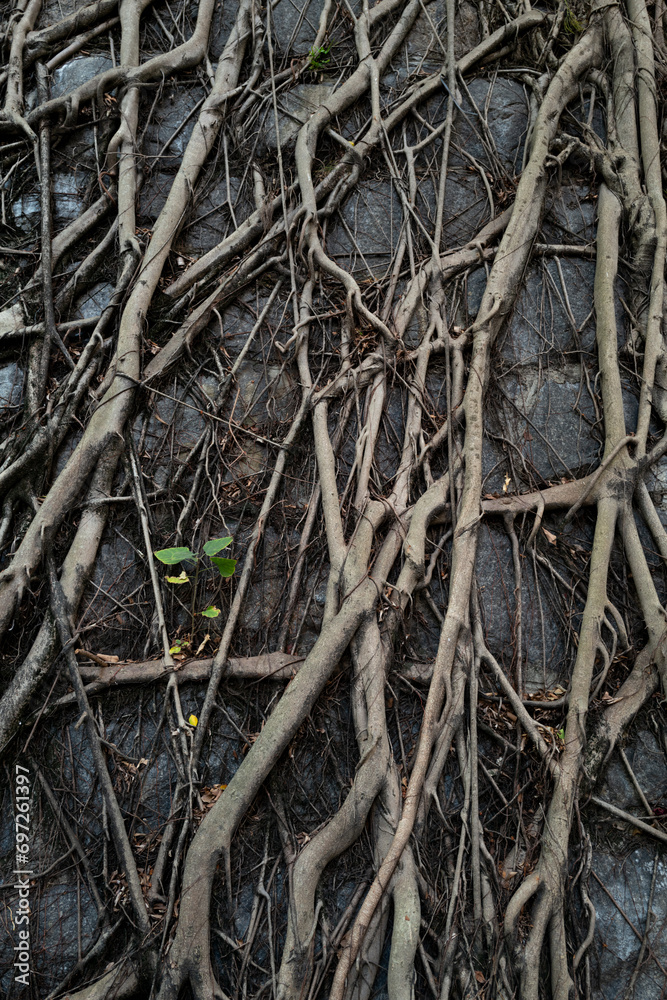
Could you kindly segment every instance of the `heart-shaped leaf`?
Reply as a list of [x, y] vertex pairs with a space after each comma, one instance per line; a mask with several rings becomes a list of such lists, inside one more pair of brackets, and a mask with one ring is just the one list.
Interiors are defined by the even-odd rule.
[[222, 577], [231, 577], [235, 570], [236, 560], [212, 556], [211, 561], [218, 569], [219, 572]]
[[201, 616], [209, 618], [216, 618], [221, 614], [220, 609], [214, 606], [210, 606], [201, 612]]
[[204, 544], [204, 552], [208, 557], [213, 556], [223, 549], [229, 546], [233, 540], [231, 536], [227, 536], [221, 538], [211, 539]]
[[197, 559], [197, 555], [187, 547], [174, 547], [154, 552], [155, 557], [164, 564], [170, 565], [174, 565], [184, 560]]

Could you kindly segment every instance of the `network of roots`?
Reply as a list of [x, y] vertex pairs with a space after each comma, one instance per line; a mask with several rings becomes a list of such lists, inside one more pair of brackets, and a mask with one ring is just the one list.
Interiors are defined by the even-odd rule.
[[[657, 754], [667, 753], [662, 696], [667, 692], [666, 581], [667, 344], [663, 322], [667, 228], [663, 118], [667, 63], [662, 0], [499, 2], [488, 0], [277, 1], [21, 0], [2, 10], [0, 400], [0, 739], [5, 771], [0, 838], [8, 954], [13, 946], [15, 765], [28, 770], [31, 793], [32, 997], [298, 1000], [588, 998], [604, 995], [596, 900], [610, 898], [598, 859], [641, 853], [650, 891], [641, 916], [623, 914], [635, 934], [619, 997], [663, 995], [665, 976], [650, 909], [666, 885], [664, 807], [633, 742], [641, 729]], [[628, 777], [636, 805], [616, 804], [604, 783], [610, 761]]]

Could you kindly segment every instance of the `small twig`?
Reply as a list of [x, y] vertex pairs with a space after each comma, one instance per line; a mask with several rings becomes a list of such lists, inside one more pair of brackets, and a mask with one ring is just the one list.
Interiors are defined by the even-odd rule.
[[645, 810], [646, 815], [651, 815], [653, 811], [640, 785], [624, 750], [623, 747], [619, 746], [619, 754], [625, 766], [632, 783]]
[[667, 833], [651, 826], [642, 820], [596, 796], [591, 796], [590, 801], [601, 808], [631, 824], [651, 836], [667, 844]]

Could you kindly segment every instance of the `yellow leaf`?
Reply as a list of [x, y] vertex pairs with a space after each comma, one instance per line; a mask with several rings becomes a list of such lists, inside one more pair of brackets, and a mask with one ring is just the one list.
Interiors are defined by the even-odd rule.
[[191, 714], [188, 720], [189, 724], [195, 728], [198, 724], [198, 718], [193, 714]]

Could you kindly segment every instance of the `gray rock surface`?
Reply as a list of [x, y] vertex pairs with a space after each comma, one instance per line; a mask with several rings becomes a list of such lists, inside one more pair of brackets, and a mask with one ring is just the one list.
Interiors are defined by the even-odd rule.
[[523, 85], [515, 80], [499, 76], [492, 81], [482, 78], [473, 79], [468, 84], [469, 95], [462, 93], [461, 107], [465, 117], [458, 117], [455, 142], [478, 161], [488, 163], [490, 155], [496, 154], [500, 162], [510, 175], [521, 172], [523, 148], [528, 119], [528, 105]]
[[[411, 71], [420, 71], [431, 72], [442, 66], [445, 58], [442, 42], [446, 32], [446, 14], [444, 0], [435, 0], [419, 16], [408, 37], [405, 61]], [[438, 30], [434, 33], [433, 26]]]
[[[289, 52], [294, 55], [303, 55], [308, 54], [317, 33], [320, 15], [324, 6], [324, 0], [280, 0], [273, 12], [273, 21], [277, 45], [282, 52]], [[358, 10], [360, 5], [357, 0], [351, 4], [353, 10]]]
[[58, 173], [54, 175], [52, 183], [52, 200], [54, 223], [61, 226], [74, 220], [81, 214], [84, 207], [84, 195], [90, 178], [88, 172], [75, 170], [71, 173]]
[[39, 195], [32, 193], [24, 193], [12, 203], [11, 208], [15, 226], [22, 232], [28, 234], [32, 233], [39, 224], [41, 209], [41, 205]]
[[94, 55], [92, 56], [78, 56], [53, 71], [51, 87], [51, 97], [58, 97], [68, 93], [97, 75], [112, 68], [112, 62], [109, 55]]
[[166, 201], [173, 179], [172, 175], [157, 168], [145, 179], [139, 194], [137, 215], [142, 224], [149, 225], [155, 222]]
[[[199, 256], [218, 244], [232, 223], [232, 210], [238, 224], [248, 215], [249, 205], [243, 201], [239, 204], [240, 182], [239, 177], [230, 177], [229, 189], [230, 199], [228, 195], [226, 180], [218, 180], [210, 189], [198, 196], [190, 219], [179, 235], [178, 247], [182, 252]], [[231, 212], [229, 204], [231, 199]]]
[[10, 336], [16, 331], [24, 326], [26, 321], [23, 308], [20, 301], [0, 311], [0, 339]]
[[[667, 760], [653, 733], [640, 728], [625, 751], [628, 761], [647, 800], [652, 807], [667, 808]], [[633, 814], [641, 817], [645, 816], [645, 810], [625, 766], [617, 754], [610, 763], [607, 769], [601, 795], [618, 806]]]
[[588, 185], [575, 182], [559, 186], [551, 195], [543, 229], [548, 241], [553, 243], [586, 244], [592, 242], [595, 237], [595, 194]]
[[86, 610], [82, 622], [99, 624], [103, 622], [106, 626], [101, 641], [104, 646], [100, 651], [127, 657], [133, 656], [136, 631], [136, 610], [131, 606], [140, 600], [138, 589], [142, 585], [145, 564], [129, 540], [117, 533], [119, 529], [108, 528], [99, 550], [92, 577], [81, 607]]
[[[516, 616], [514, 592], [514, 575], [510, 541], [504, 531], [496, 526], [482, 525], [479, 535], [475, 568], [478, 591], [484, 622], [484, 634], [489, 649], [514, 682], [515, 678], [516, 638], [515, 634]], [[523, 563], [522, 596], [523, 669], [524, 686], [527, 693], [550, 689], [558, 683], [566, 687], [571, 667], [571, 657], [566, 650], [558, 618], [553, 614], [551, 594], [541, 573], [539, 573], [541, 609], [530, 564]]]
[[147, 126], [144, 142], [144, 151], [147, 158], [160, 156], [162, 168], [172, 164], [177, 167], [197, 120], [197, 113], [195, 109], [203, 96], [203, 92], [198, 86], [185, 89], [167, 85], [163, 96], [156, 104], [150, 121]]
[[[279, 133], [281, 145], [288, 143], [296, 137], [299, 130], [319, 107], [332, 93], [335, 80], [328, 82], [298, 84], [278, 99], [278, 119]], [[266, 145], [270, 151], [275, 150], [277, 146], [276, 138], [275, 117], [273, 109], [270, 104], [265, 117]]]
[[[648, 902], [653, 874], [654, 848], [639, 847], [623, 858], [615, 858], [600, 851], [594, 852], [593, 869], [602, 884], [592, 877], [589, 884], [589, 892], [596, 910], [596, 948], [593, 954], [593, 968], [597, 981], [596, 995], [607, 1000], [623, 998], [639, 957], [641, 942], [633, 927], [643, 936], [646, 927]], [[649, 937], [649, 946], [637, 980], [634, 996], [639, 1000], [656, 1000], [663, 995], [665, 977], [651, 953], [663, 964], [667, 955], [667, 861], [662, 857], [658, 860]]]
[[[490, 219], [490, 209], [485, 187], [478, 172], [471, 172], [464, 164], [458, 165], [455, 156], [448, 176], [446, 191], [446, 210], [443, 228], [443, 245], [453, 247], [463, 246], [475, 237], [484, 224]], [[419, 200], [423, 202], [428, 198], [430, 211], [424, 215], [423, 208], [420, 214], [425, 221], [431, 219], [428, 229], [432, 230], [435, 217], [436, 197], [431, 185], [427, 182], [419, 187]]]
[[23, 387], [24, 371], [14, 362], [0, 366], [0, 413], [6, 407], [19, 405], [23, 394]]
[[74, 318], [91, 318], [100, 315], [109, 303], [113, 294], [114, 286], [108, 282], [98, 282], [81, 296], [75, 304]]
[[[181, 394], [176, 398], [159, 397], [156, 401], [148, 423], [145, 440], [145, 450], [144, 457], [151, 460], [146, 470], [152, 477], [157, 487], [164, 486], [173, 461], [183, 461], [197, 441], [204, 427], [204, 420], [198, 411], [201, 404], [193, 395], [186, 396], [181, 406]], [[139, 441], [141, 433], [141, 419], [137, 418], [134, 429], [135, 441]], [[169, 442], [166, 436], [169, 429]]]
[[[82, 951], [86, 950], [92, 942], [98, 915], [85, 884], [54, 884], [44, 888], [34, 884], [31, 893], [32, 909], [31, 930], [31, 982], [40, 984], [40, 995], [46, 996], [76, 962], [78, 958], [78, 942], [80, 937]], [[3, 915], [3, 922], [7, 922], [8, 933], [0, 935], [0, 968], [9, 969], [13, 964], [13, 947], [18, 938], [11, 928], [8, 912], [17, 901], [9, 899], [5, 905], [7, 909]], [[6, 997], [17, 997], [22, 995], [13, 980], [14, 971], [10, 970], [0, 976], [0, 988]], [[82, 916], [79, 929], [79, 908]]]
[[595, 337], [590, 291], [593, 285], [595, 266], [594, 262], [565, 258], [561, 261], [544, 260], [541, 265], [530, 269], [517, 302], [509, 328], [500, 345], [501, 353], [509, 364], [546, 363], [550, 352], [567, 353], [575, 360], [580, 349], [589, 351], [593, 348]]
[[62, 728], [59, 734], [58, 745], [53, 746], [52, 753], [55, 761], [59, 750], [66, 748], [63, 761], [63, 777], [80, 803], [88, 799], [93, 791], [96, 782], [95, 767], [86, 732], [85, 726], [76, 726], [78, 719], [74, 719], [70, 724]]
[[340, 213], [343, 221], [335, 221], [329, 230], [326, 242], [327, 252], [337, 263], [353, 272], [357, 278], [362, 280], [384, 274], [391, 262], [391, 252], [397, 244], [402, 220], [402, 213], [400, 201], [389, 181], [363, 180], [345, 203]]
[[510, 370], [510, 374], [499, 379], [498, 384], [502, 397], [502, 421], [504, 431], [519, 456], [513, 458], [519, 466], [525, 463], [523, 471], [529, 479], [532, 473], [545, 480], [563, 476], [571, 478], [580, 470], [587, 470], [600, 453], [600, 443], [592, 431], [597, 417], [586, 382], [585, 372], [580, 365], [570, 364], [561, 366], [552, 365], [542, 370], [527, 366]]

